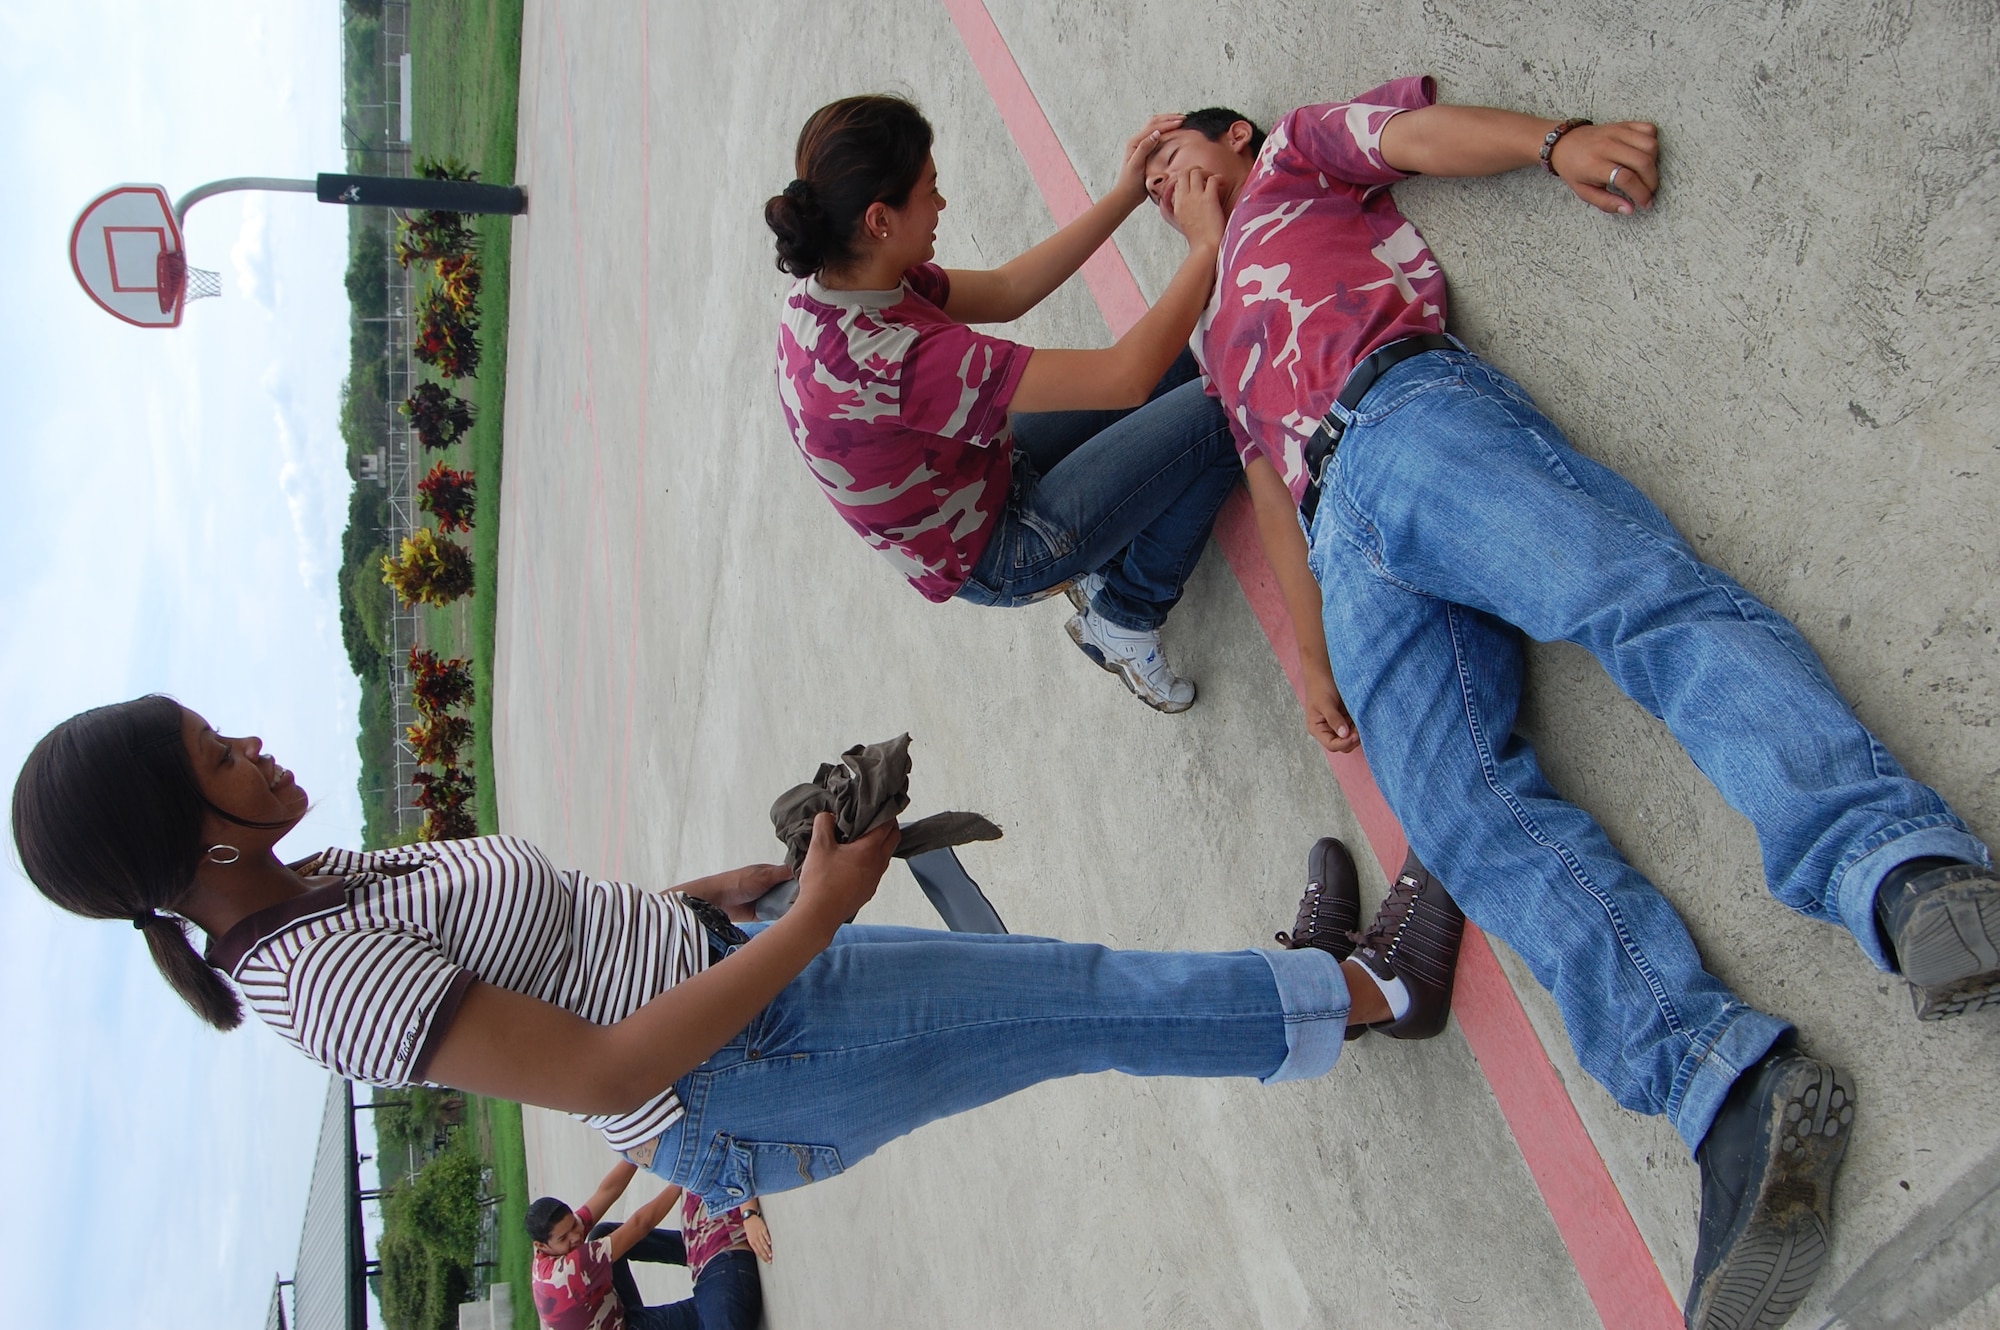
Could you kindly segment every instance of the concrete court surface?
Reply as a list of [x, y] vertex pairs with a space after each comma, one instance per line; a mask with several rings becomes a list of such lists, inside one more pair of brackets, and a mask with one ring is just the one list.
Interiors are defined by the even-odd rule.
[[[776, 853], [768, 802], [846, 745], [909, 730], [917, 737], [913, 815], [953, 806], [987, 811], [1009, 835], [965, 854], [1013, 929], [1139, 947], [1239, 948], [1289, 925], [1307, 845], [1322, 833], [1362, 841], [1231, 572], [1211, 550], [1168, 630], [1168, 650], [1203, 692], [1188, 715], [1159, 717], [1076, 656], [1059, 603], [1011, 612], [926, 604], [839, 523], [788, 444], [770, 374], [781, 293], [760, 205], [787, 182], [797, 126], [827, 99], [878, 88], [912, 94], [937, 123], [945, 265], [998, 264], [1051, 228], [1026, 167], [940, 0], [844, 4], [530, 0], [524, 37], [519, 172], [533, 208], [515, 227], [494, 775], [504, 824], [578, 867], [660, 886]], [[1428, 70], [1446, 99], [1661, 125], [1666, 189], [1651, 216], [1603, 218], [1538, 173], [1398, 189], [1453, 281], [1453, 329], [1525, 383], [1580, 447], [1637, 480], [1706, 556], [1797, 620], [1865, 721], [1990, 841], [2000, 836], [2000, 684], [1995, 218], [2000, 182], [1992, 4], [1794, 3], [1655, 7], [1614, 0], [1540, 7], [1430, 0], [1330, 4], [987, 0], [998, 29], [1093, 194], [1112, 180], [1118, 146], [1149, 111], [1227, 101], [1260, 118]], [[1455, 1028], [1427, 1045], [1364, 1040], [1325, 1081], [1277, 1088], [1098, 1077], [1044, 1086], [905, 1138], [836, 1180], [769, 1200], [779, 1260], [767, 1273], [770, 1326], [1591, 1326], [1599, 1320], [1481, 1073]], [[1674, 744], [1576, 649], [1535, 648], [1527, 724], [1557, 785], [1588, 806], [1684, 913], [1711, 966], [1751, 1002], [1796, 1021], [1809, 1047], [1853, 1072], [1861, 1099], [1828, 1268], [1794, 1325], [2000, 1325], [2000, 1016], [1917, 1026], [1901, 983], [1872, 971], [1841, 932], [1794, 916], [1763, 892], [1754, 837]], [[1676, 1300], [1694, 1255], [1698, 1175], [1665, 1125], [1621, 1110], [1577, 1069], [1551, 1005], [1502, 948], [1508, 972]], [[530, 1114], [536, 1189], [583, 1194], [612, 1160], [594, 1136], [557, 1115]], [[1074, 281], [1009, 334], [1036, 345], [1104, 345], [1106, 324]], [[1117, 238], [1143, 289], [1156, 294], [1178, 262], [1178, 241], [1142, 213]], [[935, 922], [899, 866], [867, 918]]]

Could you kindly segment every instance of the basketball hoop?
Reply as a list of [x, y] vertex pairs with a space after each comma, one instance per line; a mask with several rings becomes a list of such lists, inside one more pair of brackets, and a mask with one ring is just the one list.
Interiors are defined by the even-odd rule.
[[526, 210], [526, 196], [522, 188], [466, 181], [320, 174], [317, 178], [237, 177], [209, 182], [171, 202], [158, 184], [127, 184], [105, 191], [87, 205], [72, 228], [69, 250], [73, 273], [88, 296], [105, 311], [129, 325], [162, 329], [178, 326], [187, 301], [220, 295], [219, 273], [188, 266], [183, 249], [182, 218], [193, 205], [218, 194], [248, 190], [314, 194], [321, 202], [392, 209], [422, 209], [516, 216]]
[[212, 271], [188, 266], [183, 252], [162, 250], [157, 256], [155, 272], [159, 306], [162, 314], [169, 314], [185, 302], [220, 295], [219, 273]]

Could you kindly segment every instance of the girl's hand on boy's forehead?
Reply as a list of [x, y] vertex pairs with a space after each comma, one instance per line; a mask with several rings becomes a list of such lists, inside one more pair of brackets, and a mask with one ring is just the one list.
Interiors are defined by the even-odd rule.
[[1150, 117], [1136, 134], [1127, 140], [1115, 189], [1132, 197], [1135, 203], [1146, 195], [1147, 164], [1164, 136], [1182, 123], [1184, 116], [1178, 113], [1160, 113]]

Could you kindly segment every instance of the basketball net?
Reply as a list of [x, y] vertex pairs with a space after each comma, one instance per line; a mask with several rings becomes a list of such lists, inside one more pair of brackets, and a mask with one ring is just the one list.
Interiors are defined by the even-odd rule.
[[177, 301], [185, 302], [203, 298], [220, 296], [219, 272], [188, 266], [181, 252], [164, 250], [159, 253], [156, 263], [156, 278], [160, 309], [164, 312], [171, 310]]

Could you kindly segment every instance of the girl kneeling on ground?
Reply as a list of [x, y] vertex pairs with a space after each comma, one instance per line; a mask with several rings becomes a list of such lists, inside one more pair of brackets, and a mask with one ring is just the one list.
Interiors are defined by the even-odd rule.
[[1203, 549], [1218, 510], [1241, 474], [1226, 422], [1185, 347], [1212, 286], [1222, 219], [1217, 191], [1198, 181], [1175, 202], [1189, 254], [1157, 304], [1108, 350], [1039, 350], [971, 330], [970, 324], [1008, 322], [1023, 316], [1071, 276], [1142, 202], [1146, 156], [1181, 116], [1156, 116], [1130, 140], [1113, 190], [1066, 227], [996, 270], [945, 270], [931, 261], [944, 200], [931, 152], [933, 129], [908, 101], [864, 95], [829, 104], [809, 118], [798, 139], [794, 180], [765, 206], [780, 269], [800, 279], [787, 296], [778, 337], [778, 390], [795, 444], [839, 515], [927, 598], [1013, 606], [1066, 588], [1078, 611], [1066, 628], [1080, 649], [1157, 710], [1178, 713], [1193, 704], [1195, 687], [1169, 668], [1157, 636]]

